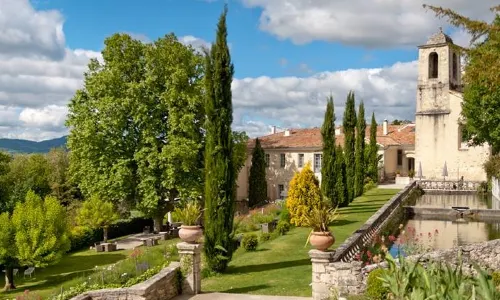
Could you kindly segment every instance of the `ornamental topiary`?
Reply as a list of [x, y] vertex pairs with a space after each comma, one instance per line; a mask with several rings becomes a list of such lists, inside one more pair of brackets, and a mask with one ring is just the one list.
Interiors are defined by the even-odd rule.
[[377, 300], [383, 300], [387, 299], [387, 295], [389, 291], [388, 288], [384, 287], [383, 284], [382, 280], [380, 280], [380, 278], [386, 271], [383, 269], [378, 268], [380, 269], [375, 269], [370, 272], [367, 279], [367, 284], [366, 295], [370, 298], [368, 299]]
[[241, 243], [243, 247], [244, 247], [246, 251], [255, 251], [258, 245], [258, 238], [256, 234], [255, 233], [251, 233], [249, 234], [245, 234], [242, 239]]
[[309, 161], [300, 173], [296, 173], [290, 182], [290, 185], [286, 202], [290, 217], [290, 224], [297, 226], [307, 226], [306, 221], [306, 217], [314, 207], [320, 207], [322, 202], [321, 197], [321, 193], [318, 180], [311, 169]]
[[277, 225], [276, 227], [276, 231], [280, 234], [278, 235], [284, 235], [290, 230], [290, 226], [289, 222], [280, 220]]

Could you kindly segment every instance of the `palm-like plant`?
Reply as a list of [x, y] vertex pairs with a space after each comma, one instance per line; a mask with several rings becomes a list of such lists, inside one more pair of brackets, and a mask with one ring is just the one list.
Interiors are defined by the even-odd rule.
[[186, 203], [184, 207], [176, 207], [174, 210], [173, 215], [174, 213], [174, 218], [182, 222], [184, 224], [182, 225], [191, 226], [197, 225], [198, 220], [201, 216], [201, 207], [197, 201], [190, 201]]
[[337, 212], [337, 207], [334, 209], [328, 208], [326, 204], [323, 204], [318, 207], [314, 207], [305, 217], [305, 225], [311, 227], [311, 231], [308, 237], [306, 243], [306, 247], [309, 242], [312, 232], [329, 232], [328, 226], [338, 219], [339, 215]]

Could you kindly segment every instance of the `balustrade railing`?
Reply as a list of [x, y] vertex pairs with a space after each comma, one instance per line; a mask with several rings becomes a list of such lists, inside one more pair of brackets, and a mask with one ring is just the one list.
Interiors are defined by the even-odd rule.
[[481, 186], [481, 182], [477, 181], [471, 181], [453, 180], [449, 181], [445, 180], [440, 181], [428, 180], [417, 181], [418, 186], [422, 189], [428, 191], [462, 191], [473, 192], [477, 191], [480, 186]]
[[341, 245], [336, 250], [333, 261], [337, 262], [340, 261], [345, 262], [352, 261], [361, 250], [372, 241], [374, 237], [386, 224], [391, 218], [393, 214], [409, 195], [413, 189], [417, 188], [417, 183], [414, 181], [394, 196], [371, 217], [367, 221], [366, 223]]

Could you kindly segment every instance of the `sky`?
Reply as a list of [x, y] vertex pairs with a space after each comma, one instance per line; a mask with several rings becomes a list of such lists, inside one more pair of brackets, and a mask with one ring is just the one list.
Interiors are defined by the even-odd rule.
[[[452, 8], [462, 14], [479, 19], [490, 20], [494, 17], [488, 8], [496, 4], [488, 0], [265, 0], [226, 0], [229, 8], [228, 21], [228, 40], [235, 69], [235, 77], [232, 84], [234, 116], [233, 129], [246, 131], [252, 137], [268, 134], [272, 125], [281, 128], [299, 128], [321, 126], [328, 95], [334, 96], [337, 125], [341, 122], [347, 92], [354, 90], [357, 103], [364, 101], [367, 118], [374, 112], [377, 120], [414, 119], [417, 81], [417, 46], [422, 44], [441, 27], [458, 45], [468, 46], [469, 37], [463, 31], [449, 26], [422, 7], [423, 3]], [[65, 123], [68, 102], [83, 83], [83, 76], [90, 58], [99, 58], [105, 38], [115, 33], [126, 33], [147, 43], [173, 31], [181, 42], [197, 48], [209, 45], [215, 38], [215, 27], [224, 5], [223, 0], [84, 0], [0, 0], [0, 138], [19, 138], [39, 141], [59, 137], [68, 133]]]

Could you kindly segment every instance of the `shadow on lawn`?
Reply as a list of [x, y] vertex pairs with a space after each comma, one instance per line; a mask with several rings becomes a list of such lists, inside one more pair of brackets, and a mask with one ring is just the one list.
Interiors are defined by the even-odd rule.
[[302, 259], [298, 260], [280, 262], [264, 264], [250, 265], [235, 267], [229, 267], [226, 273], [230, 274], [247, 273], [262, 272], [266, 271], [293, 267], [306, 265], [310, 265], [311, 263], [310, 259]]
[[270, 286], [266, 284], [263, 284], [259, 285], [249, 286], [243, 287], [230, 289], [223, 291], [219, 291], [222, 293], [235, 293], [244, 294], [250, 292], [259, 290], [269, 288]]

